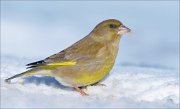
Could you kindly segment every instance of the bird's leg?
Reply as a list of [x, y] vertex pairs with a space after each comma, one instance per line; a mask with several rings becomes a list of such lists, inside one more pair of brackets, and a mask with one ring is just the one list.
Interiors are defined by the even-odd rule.
[[82, 96], [87, 96], [89, 94], [86, 93], [78, 87], [76, 87], [78, 86], [74, 84], [72, 85], [75, 90], [79, 92]]

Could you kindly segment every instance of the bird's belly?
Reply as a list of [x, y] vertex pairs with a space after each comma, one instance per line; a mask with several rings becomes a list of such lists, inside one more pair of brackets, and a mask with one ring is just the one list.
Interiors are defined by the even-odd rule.
[[109, 73], [113, 66], [113, 64], [109, 64], [111, 63], [107, 64], [97, 65], [85, 66], [81, 66], [67, 67], [61, 68], [57, 73], [57, 70], [55, 76], [58, 81], [63, 85], [68, 86], [72, 86], [72, 84], [75, 84], [80, 87], [82, 86], [86, 86], [92, 84], [93, 84], [101, 80], [102, 79]]
[[97, 82], [101, 80], [108, 74], [112, 67], [113, 66], [107, 65], [104, 66], [98, 69], [93, 72], [84, 72], [86, 73], [82, 74], [82, 78], [79, 78], [75, 79], [76, 82], [80, 84], [79, 85], [85, 86], [96, 83]]

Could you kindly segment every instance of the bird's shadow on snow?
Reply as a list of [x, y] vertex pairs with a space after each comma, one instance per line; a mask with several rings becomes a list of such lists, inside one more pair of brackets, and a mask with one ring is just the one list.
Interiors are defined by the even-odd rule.
[[72, 88], [68, 87], [65, 86], [60, 83], [53, 77], [47, 76], [39, 77], [33, 76], [29, 76], [31, 77], [25, 77], [24, 80], [24, 84], [31, 84], [29, 83], [39, 85], [43, 84], [48, 86], [62, 89], [68, 90], [72, 90]]

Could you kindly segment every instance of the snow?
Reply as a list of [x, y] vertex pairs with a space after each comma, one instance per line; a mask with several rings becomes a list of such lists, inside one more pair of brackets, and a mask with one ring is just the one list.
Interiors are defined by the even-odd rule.
[[88, 92], [89, 96], [82, 96], [77, 92], [70, 88], [64, 87], [53, 78], [51, 77], [35, 77], [35, 76], [23, 78], [18, 78], [13, 80], [11, 84], [5, 83], [4, 79], [13, 75], [21, 72], [26, 70], [24, 66], [25, 62], [32, 61], [27, 59], [19, 59], [12, 57], [2, 57], [1, 70], [1, 107], [4, 108], [51, 108], [57, 108], [66, 107], [77, 108], [84, 107], [82, 108], [99, 107], [103, 108], [107, 107], [136, 108], [143, 108], [147, 107], [152, 108], [164, 108], [162, 107], [171, 108], [178, 108], [180, 102], [179, 99], [179, 73], [177, 69], [156, 68], [137, 66], [116, 64], [110, 73], [107, 78], [101, 82], [107, 86], [89, 86], [83, 91]]
[[[1, 81], [1, 108], [67, 108], [91, 108], [95, 107], [104, 108], [112, 107], [129, 108], [178, 108], [180, 104], [179, 95], [179, 65], [179, 1], [107, 1], [102, 3], [102, 1], [91, 1], [87, 2], [79, 1], [72, 2], [62, 1], [53, 2], [49, 1], [43, 2], [35, 2], [31, 1], [25, 2], [2, 1], [1, 6], [1, 73], [0, 77]], [[60, 51], [68, 47], [75, 42], [81, 39], [91, 31], [97, 23], [110, 18], [119, 19], [126, 26], [130, 28], [132, 32], [123, 36], [120, 42], [118, 58], [116, 60], [116, 64], [106, 79], [101, 82], [107, 86], [89, 86], [84, 90], [90, 95], [84, 97], [72, 89], [63, 86], [51, 77], [30, 77], [13, 79], [12, 84], [5, 83], [4, 79], [25, 71], [25, 65], [28, 63], [40, 60]]]

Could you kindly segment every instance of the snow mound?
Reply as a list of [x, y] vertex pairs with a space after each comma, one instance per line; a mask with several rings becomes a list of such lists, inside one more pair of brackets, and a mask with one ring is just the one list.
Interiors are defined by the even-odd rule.
[[85, 108], [96, 107], [110, 107], [133, 108], [141, 108], [145, 107], [154, 108], [160, 108], [164, 107], [169, 108], [178, 108], [180, 103], [179, 98], [179, 73], [177, 70], [169, 69], [161, 69], [144, 67], [132, 66], [127, 66], [115, 65], [115, 66], [106, 79], [101, 82], [107, 86], [89, 86], [83, 91], [88, 92], [89, 96], [82, 96], [77, 92], [70, 88], [64, 87], [53, 78], [51, 77], [27, 77], [23, 79], [25, 81], [22, 83], [20, 82], [21, 78], [16, 79], [10, 84], [5, 83], [4, 79], [13, 75], [21, 72], [26, 69], [21, 65], [15, 64], [7, 64], [10, 62], [3, 62], [1, 66], [1, 107], [4, 108], [60, 108], [65, 107], [78, 108], [87, 107]]

